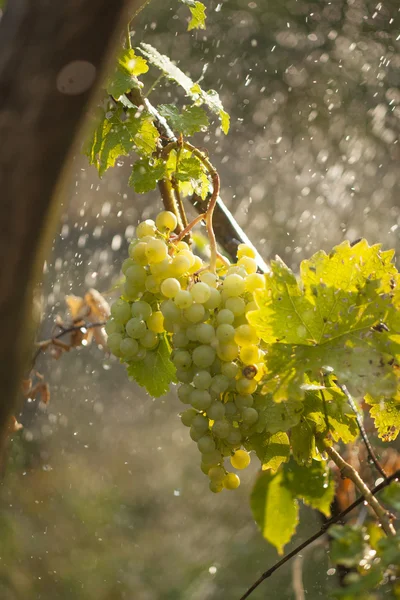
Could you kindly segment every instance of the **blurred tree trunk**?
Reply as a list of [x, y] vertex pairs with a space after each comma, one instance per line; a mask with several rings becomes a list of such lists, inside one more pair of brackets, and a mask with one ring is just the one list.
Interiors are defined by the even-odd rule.
[[43, 261], [54, 233], [61, 203], [61, 180], [81, 127], [89, 102], [93, 100], [106, 65], [124, 26], [143, 0], [10, 0], [0, 23], [0, 271], [0, 458], [4, 448], [11, 417], [17, 409], [17, 400], [21, 378], [32, 351], [32, 292], [42, 273]]

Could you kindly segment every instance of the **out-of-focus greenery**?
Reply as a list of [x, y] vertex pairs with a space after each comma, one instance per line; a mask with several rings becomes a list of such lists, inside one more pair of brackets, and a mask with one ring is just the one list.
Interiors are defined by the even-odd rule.
[[[217, 89], [232, 118], [231, 133], [209, 138], [198, 134], [198, 145], [206, 148], [221, 173], [223, 198], [266, 259], [278, 252], [292, 268], [319, 248], [329, 249], [344, 239], [365, 236], [369, 241], [397, 247], [400, 221], [398, 164], [399, 158], [400, 81], [399, 16], [397, 0], [389, 0], [379, 5], [371, 0], [225, 1], [207, 1], [207, 30], [187, 33], [187, 7], [153, 0], [134, 24], [133, 44], [145, 41], [173, 59], [195, 79], [203, 76], [202, 87]], [[46, 410], [27, 402], [21, 419], [25, 427], [12, 443], [8, 468], [1, 488], [0, 598], [6, 600], [206, 600], [237, 597], [277, 556], [266, 546], [251, 519], [248, 500], [254, 469], [235, 494], [211, 495], [197, 464], [197, 451], [177, 417], [180, 406], [174, 394], [154, 402], [126, 378], [123, 368], [94, 347], [65, 354], [58, 362], [44, 355], [37, 366], [51, 384], [52, 400]], [[55, 313], [63, 311], [65, 294], [81, 294], [90, 287], [107, 291], [116, 279], [137, 220], [155, 215], [160, 206], [158, 195], [137, 196], [127, 185], [130, 160], [124, 159], [99, 182], [96, 172], [77, 156], [70, 188], [70, 204], [66, 206], [47, 266], [43, 291], [45, 321], [42, 336], [48, 335]], [[325, 598], [334, 583], [324, 545], [309, 549], [302, 567], [307, 599]], [[272, 592], [281, 598], [295, 598], [290, 563], [254, 594], [254, 600], [264, 598]], [[180, 91], [161, 80], [153, 93], [159, 103], [174, 104]], [[308, 511], [297, 540], [319, 527], [319, 519]]]

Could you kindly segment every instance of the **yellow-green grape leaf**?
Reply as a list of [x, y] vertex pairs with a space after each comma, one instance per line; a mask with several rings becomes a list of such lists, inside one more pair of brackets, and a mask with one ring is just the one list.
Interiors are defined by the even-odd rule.
[[396, 511], [400, 512], [400, 486], [399, 482], [393, 481], [390, 485], [383, 490], [379, 496], [380, 500], [389, 506]]
[[253, 488], [250, 499], [250, 504], [253, 516], [264, 538], [270, 542], [277, 550], [279, 554], [283, 554], [284, 547], [291, 539], [296, 529], [298, 522], [298, 505], [291, 492], [285, 485], [283, 473], [280, 471], [274, 475], [269, 471], [265, 471], [259, 475]]
[[171, 349], [165, 336], [160, 339], [158, 347], [155, 350], [147, 351], [145, 358], [140, 361], [130, 363], [127, 369], [129, 377], [135, 380], [140, 386], [145, 387], [149, 395], [155, 397], [159, 397], [168, 392], [171, 383], [176, 382], [176, 370], [170, 358], [171, 353]]
[[188, 25], [188, 31], [195, 29], [205, 29], [206, 27], [205, 23], [206, 19], [205, 10], [207, 9], [203, 3], [196, 0], [181, 0], [182, 3], [188, 6], [191, 14], [191, 18]]
[[279, 468], [281, 464], [288, 461], [290, 457], [290, 445], [288, 435], [282, 431], [268, 436], [261, 434], [251, 436], [248, 446], [249, 451], [251, 449], [255, 451], [262, 465], [262, 470], [268, 470], [275, 471]]
[[301, 466], [296, 461], [292, 460], [284, 466], [284, 476], [286, 485], [293, 495], [295, 497], [302, 500], [306, 504], [319, 511], [329, 518], [331, 512], [330, 507], [334, 498], [335, 490], [334, 481], [328, 468], [325, 461], [312, 460], [308, 466]]
[[91, 164], [95, 165], [101, 177], [107, 169], [114, 166], [117, 159], [121, 156], [127, 156], [133, 150], [145, 155], [151, 154], [155, 149], [158, 133], [152, 121], [152, 117], [145, 113], [138, 114], [133, 111], [124, 111], [121, 107], [115, 110], [106, 112], [102, 109], [97, 113], [96, 125], [90, 137], [87, 141], [85, 151]]
[[365, 534], [362, 528], [348, 525], [334, 525], [329, 528], [329, 533], [333, 541], [330, 548], [330, 557], [333, 562], [349, 567], [356, 566], [364, 556], [366, 545], [364, 540]]
[[137, 193], [146, 193], [156, 188], [157, 182], [164, 177], [166, 170], [165, 162], [159, 159], [144, 159], [136, 162], [133, 167], [131, 175], [129, 179], [129, 185], [132, 186]]
[[373, 399], [368, 394], [365, 398], [366, 402], [372, 405], [370, 409], [370, 414], [372, 418], [379, 437], [386, 442], [394, 441], [397, 437], [400, 431], [400, 399], [398, 393], [394, 399], [384, 400], [374, 403]]
[[230, 124], [230, 119], [228, 114], [224, 109], [218, 93], [214, 90], [204, 91], [198, 83], [195, 84], [190, 77], [189, 77], [166, 56], [161, 54], [152, 46], [141, 42], [140, 50], [147, 59], [149, 63], [155, 66], [161, 70], [167, 78], [174, 81], [184, 89], [186, 93], [192, 100], [195, 105], [199, 106], [204, 104], [215, 114], [219, 117], [222, 131], [227, 135]]
[[374, 397], [388, 397], [396, 391], [398, 381], [392, 363], [400, 359], [399, 312], [393, 302], [393, 289], [399, 281], [399, 275], [391, 261], [393, 252], [381, 252], [380, 246], [369, 246], [364, 240], [355, 245], [351, 246], [346, 242], [335, 248], [329, 255], [319, 252], [301, 265], [300, 282], [280, 259], [271, 263], [271, 272], [266, 275], [266, 289], [255, 292], [255, 299], [259, 309], [248, 313], [249, 321], [257, 330], [261, 338], [270, 345], [266, 360], [266, 392], [272, 393], [275, 400], [280, 401], [288, 397], [302, 399], [304, 395], [305, 374], [313, 381], [319, 381], [321, 370], [333, 371], [340, 383], [345, 383], [353, 395], [361, 396], [368, 392]]
[[180, 112], [178, 108], [174, 105], [168, 104], [170, 105], [159, 105], [158, 110], [163, 117], [167, 120], [174, 131], [182, 135], [190, 136], [198, 132], [206, 130], [210, 124], [206, 113], [200, 106], [190, 106], [184, 109]]
[[262, 428], [260, 432], [264, 430], [271, 434], [279, 432], [286, 432], [300, 422], [301, 415], [304, 409], [303, 403], [299, 401], [290, 400], [279, 403], [275, 402], [270, 396], [260, 396], [255, 397], [255, 403], [254, 407], [259, 411], [259, 418], [256, 424], [250, 429], [250, 433], [258, 433], [258, 429]]
[[304, 411], [302, 416], [316, 434], [327, 434], [327, 428], [334, 442], [340, 442], [349, 443], [355, 440], [359, 433], [355, 415], [350, 407], [344, 394], [338, 388], [328, 387], [323, 390], [324, 402], [322, 399], [321, 393], [317, 391], [307, 391], [304, 400]]
[[136, 55], [133, 49], [123, 49], [117, 60], [117, 68], [109, 79], [106, 88], [108, 94], [112, 95], [115, 99], [119, 99], [124, 94], [138, 86], [137, 76], [138, 76], [147, 72], [149, 68], [146, 60], [142, 57]]
[[307, 420], [303, 418], [296, 426], [291, 429], [290, 436], [290, 442], [293, 456], [296, 462], [300, 465], [304, 465], [310, 463], [315, 450], [315, 438], [313, 429], [307, 421]]

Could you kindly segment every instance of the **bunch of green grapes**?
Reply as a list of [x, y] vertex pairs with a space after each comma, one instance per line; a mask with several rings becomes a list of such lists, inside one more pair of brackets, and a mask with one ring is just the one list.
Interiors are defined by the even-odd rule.
[[238, 470], [246, 468], [250, 462], [250, 456], [246, 449], [253, 432], [261, 432], [264, 428], [257, 409], [257, 393], [263, 374], [263, 354], [258, 336], [247, 320], [246, 314], [256, 307], [253, 298], [254, 291], [265, 286], [264, 276], [257, 273], [257, 267], [253, 250], [244, 244], [239, 245], [236, 265], [218, 265], [217, 274], [211, 272], [199, 257], [193, 254], [187, 243], [170, 236], [177, 224], [175, 214], [165, 211], [157, 216], [156, 221], [146, 220], [138, 225], [135, 239], [129, 246], [129, 258], [124, 261], [122, 270], [126, 278], [122, 297], [111, 306], [111, 320], [107, 323], [108, 343], [111, 352], [126, 362], [142, 360], [148, 352], [155, 351], [162, 335], [167, 336], [173, 350], [171, 355], [179, 382], [178, 397], [188, 407], [181, 415], [182, 424], [190, 428], [190, 436], [196, 442], [201, 455], [201, 469], [209, 478], [211, 491], [216, 492], [238, 488], [240, 481], [238, 474], [226, 470], [225, 461], [229, 456], [231, 466]]

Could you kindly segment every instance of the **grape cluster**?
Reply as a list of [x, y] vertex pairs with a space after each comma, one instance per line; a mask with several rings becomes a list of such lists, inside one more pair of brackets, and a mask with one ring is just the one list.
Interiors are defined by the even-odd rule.
[[239, 245], [236, 265], [218, 265], [217, 274], [212, 273], [199, 257], [193, 254], [188, 244], [171, 235], [177, 224], [175, 215], [167, 210], [158, 215], [155, 221], [147, 220], [138, 225], [135, 239], [129, 246], [129, 258], [124, 261], [122, 268], [125, 278], [122, 297], [111, 306], [111, 320], [107, 323], [108, 343], [111, 352], [126, 362], [143, 360], [147, 353], [156, 350], [162, 336], [166, 335], [173, 350], [171, 355], [179, 382], [178, 397], [188, 408], [181, 413], [182, 424], [190, 428], [190, 436], [196, 442], [201, 455], [201, 469], [209, 478], [211, 491], [216, 492], [238, 488], [240, 481], [238, 475], [227, 470], [224, 464], [226, 458], [230, 457], [231, 466], [238, 470], [246, 468], [250, 462], [250, 454], [245, 450], [252, 432], [262, 432], [264, 428], [257, 407], [257, 392], [263, 373], [263, 353], [258, 336], [247, 320], [246, 314], [256, 308], [253, 298], [254, 291], [265, 286], [264, 276], [258, 274], [253, 250], [244, 244]]

